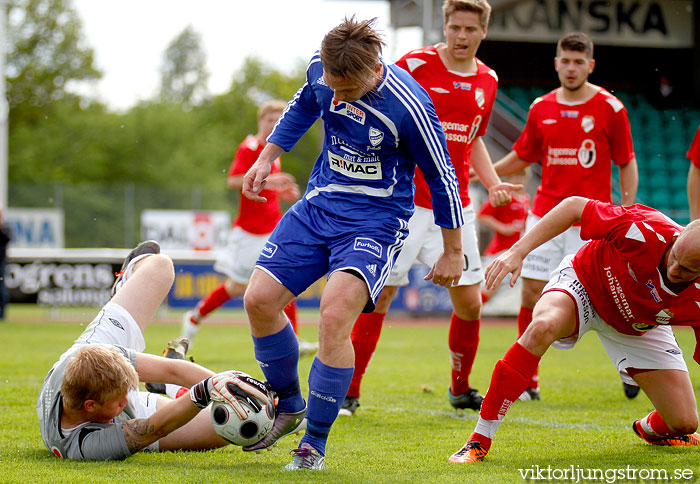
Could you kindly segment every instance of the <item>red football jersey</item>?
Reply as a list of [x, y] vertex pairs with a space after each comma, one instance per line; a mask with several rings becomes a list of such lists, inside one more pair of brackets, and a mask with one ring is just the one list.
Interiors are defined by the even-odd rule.
[[505, 224], [511, 224], [517, 221], [522, 222], [522, 229], [516, 233], [508, 236], [495, 231], [494, 236], [484, 251], [482, 255], [492, 255], [497, 254], [509, 248], [518, 241], [524, 229], [530, 203], [530, 196], [526, 194], [512, 194], [510, 203], [506, 205], [497, 207], [493, 207], [488, 200], [481, 206], [478, 215], [483, 215], [490, 216]]
[[[259, 195], [267, 198], [267, 202], [258, 202], [250, 200], [241, 194], [240, 198], [238, 215], [232, 226], [238, 226], [249, 233], [262, 235], [272, 233], [282, 215], [276, 191], [264, 189]], [[228, 175], [243, 175], [254, 164], [264, 147], [254, 136], [249, 135], [239, 146], [229, 171]], [[271, 166], [271, 173], [279, 173], [281, 169], [281, 163], [278, 157]]]
[[607, 202], [611, 202], [611, 160], [617, 165], [627, 164], [635, 157], [627, 111], [619, 100], [602, 88], [597, 94], [584, 103], [572, 105], [559, 103], [556, 98], [556, 90], [536, 99], [531, 105], [526, 126], [513, 148], [521, 159], [531, 163], [542, 162], [542, 180], [533, 201], [532, 214], [542, 217], [565, 198], [576, 195]]
[[700, 326], [700, 280], [696, 280], [678, 294], [673, 293], [664, 283], [659, 268], [666, 249], [683, 228], [656, 210], [639, 204], [623, 207], [592, 200], [585, 207], [581, 222], [581, 239], [593, 239], [578, 251], [573, 260], [574, 269], [589, 295], [595, 310], [611, 326], [621, 333], [631, 335], [639, 335], [662, 324]]
[[[458, 178], [463, 207], [470, 203], [468, 192], [469, 164], [471, 151], [474, 139], [485, 134], [497, 91], [498, 78], [495, 72], [476, 58], [477, 72], [466, 74], [448, 70], [440, 58], [435, 45], [409, 52], [395, 64], [408, 71], [428, 93], [433, 102], [434, 106], [447, 140], [447, 148]], [[415, 205], [425, 208], [432, 209], [430, 192], [420, 169], [416, 168], [414, 181], [416, 186]]]
[[687, 153], [687, 158], [689, 158], [696, 167], [700, 168], [700, 126], [699, 126], [688, 152]]

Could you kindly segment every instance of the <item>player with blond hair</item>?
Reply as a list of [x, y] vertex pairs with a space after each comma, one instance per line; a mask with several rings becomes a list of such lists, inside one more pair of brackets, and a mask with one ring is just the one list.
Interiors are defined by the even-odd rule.
[[[127, 257], [113, 289], [113, 296], [70, 348], [62, 355], [49, 372], [39, 394], [36, 407], [42, 438], [47, 448], [59, 458], [104, 460], [123, 459], [139, 451], [190, 450], [213, 449], [227, 444], [213, 429], [208, 410], [201, 412], [212, 401], [226, 401], [236, 406], [237, 394], [249, 396], [267, 405], [270, 397], [263, 384], [240, 372], [224, 372], [218, 374], [184, 359], [186, 341], [179, 342], [180, 358], [165, 358], [143, 353], [145, 346], [143, 331], [168, 293], [174, 279], [173, 264], [169, 257], [159, 254], [159, 245], [152, 240], [138, 245]], [[184, 387], [179, 398], [173, 400], [151, 393], [138, 391], [138, 382], [164, 381]]]

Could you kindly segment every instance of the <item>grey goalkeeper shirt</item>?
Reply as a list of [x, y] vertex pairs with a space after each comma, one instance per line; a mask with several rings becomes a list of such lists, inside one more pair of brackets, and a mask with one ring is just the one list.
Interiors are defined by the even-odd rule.
[[[122, 422], [136, 418], [136, 408], [134, 403], [138, 397], [138, 391], [132, 390], [128, 395], [129, 402], [121, 414], [115, 417], [111, 423], [84, 422], [71, 430], [70, 435], [65, 436], [61, 428], [62, 407], [63, 401], [60, 391], [67, 361], [84, 343], [80, 342], [75, 344], [61, 356], [49, 372], [43, 384], [36, 405], [42, 439], [47, 448], [58, 457], [72, 459], [111, 460], [122, 459], [131, 455], [121, 428]], [[122, 352], [135, 368], [136, 366], [136, 352], [119, 345], [113, 345]]]

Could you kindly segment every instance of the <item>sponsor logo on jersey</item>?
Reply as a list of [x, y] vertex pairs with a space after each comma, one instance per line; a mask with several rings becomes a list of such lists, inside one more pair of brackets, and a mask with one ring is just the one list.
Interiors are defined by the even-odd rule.
[[347, 117], [360, 124], [364, 125], [366, 117], [366, 113], [362, 110], [348, 103], [331, 100], [330, 112], [331, 112]]
[[379, 145], [382, 141], [384, 138], [384, 133], [378, 129], [371, 127], [369, 131], [369, 138], [371, 145], [375, 147]]
[[116, 320], [111, 318], [108, 318], [112, 324], [116, 327], [122, 329], [120, 330], [124, 330], [124, 328], [119, 321]]
[[353, 155], [346, 155], [347, 158], [328, 152], [329, 164], [330, 168], [335, 171], [351, 178], [367, 180], [382, 180], [381, 162], [375, 161], [376, 157], [371, 158], [372, 161], [365, 161], [360, 157]]
[[[472, 84], [467, 82], [458, 81], [454, 81], [452, 86], [456, 89], [458, 89], [470, 91], [472, 87]], [[483, 90], [482, 93], [483, 95]]]
[[682, 353], [679, 349], [673, 348], [665, 350], [665, 352], [674, 355], [681, 355]]
[[323, 76], [321, 76], [317, 79], [316, 84], [323, 86], [327, 86], [326, 82], [325, 81]]
[[589, 115], [582, 117], [581, 123], [581, 127], [585, 133], [589, 133], [594, 128], [595, 122], [594, 117]]
[[656, 316], [656, 322], [660, 324], [669, 324], [674, 316], [674, 314], [668, 309], [662, 309]]
[[653, 280], [648, 280], [646, 284], [646, 286], [650, 289], [650, 293], [655, 302], [657, 303], [661, 302], [661, 299], [657, 290], [652, 281]]
[[373, 255], [381, 259], [382, 253], [382, 246], [378, 243], [372, 239], [368, 238], [360, 237], [356, 237], [354, 243], [354, 250], [364, 251]]
[[475, 100], [480, 109], [481, 108], [483, 107], [485, 103], [485, 97], [483, 89], [479, 88], [478, 87], [475, 91]]
[[430, 90], [442, 94], [449, 93], [450, 91], [441, 87], [431, 87]]
[[278, 246], [268, 241], [267, 241], [261, 252], [261, 255], [267, 258], [272, 258], [276, 252], [278, 248]]
[[579, 115], [579, 111], [573, 110], [563, 110], [559, 113], [561, 113], [561, 117], [566, 118], [577, 118]]
[[376, 276], [377, 266], [377, 264], [369, 264], [371, 265], [366, 265], [366, 269], [369, 271], [372, 276]]
[[551, 119], [546, 119], [542, 121], [542, 124], [547, 125], [552, 124], [556, 124], [558, 120], [554, 119], [549, 118]]
[[581, 146], [578, 151], [578, 161], [584, 168], [588, 168], [594, 165], [596, 158], [596, 152], [594, 140], [587, 139], [582, 142]]
[[[634, 319], [634, 316], [632, 310], [620, 283], [612, 271], [612, 267], [608, 266], [602, 268], [605, 274], [607, 287], [610, 296], [619, 311], [621, 315], [626, 321], [630, 321]], [[639, 331], [645, 331], [636, 328]]]

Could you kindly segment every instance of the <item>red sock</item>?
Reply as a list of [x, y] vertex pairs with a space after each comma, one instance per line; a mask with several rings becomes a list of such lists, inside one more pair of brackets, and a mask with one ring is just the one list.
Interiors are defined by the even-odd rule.
[[533, 308], [527, 308], [521, 305], [517, 319], [518, 329], [518, 337], [522, 336], [522, 335], [530, 324], [532, 320]]
[[386, 313], [381, 313], [373, 312], [371, 313], [362, 313], [358, 318], [355, 323], [351, 334], [351, 338], [355, 353], [355, 367], [352, 379], [347, 395], [356, 398], [360, 396], [360, 387], [363, 376], [375, 350], [381, 333], [383, 323]]
[[448, 343], [451, 355], [451, 384], [450, 388], [453, 395], [457, 396], [466, 393], [469, 389], [469, 378], [477, 350], [479, 341], [479, 337], [480, 319], [468, 321], [460, 319], [453, 313], [451, 319], [448, 338]]
[[[533, 308], [528, 308], [521, 306], [520, 309], [517, 320], [518, 326], [518, 338], [523, 334], [532, 321], [533, 312]], [[535, 389], [539, 388], [539, 381], [538, 370], [536, 367], [532, 380], [527, 388], [533, 388]]]
[[225, 287], [225, 282], [216, 287], [197, 305], [195, 313], [198, 313], [198, 321], [207, 316], [207, 315], [221, 306], [231, 298]]
[[479, 433], [475, 432], [474, 432], [469, 436], [469, 441], [476, 441], [480, 442], [481, 445], [484, 450], [488, 451], [490, 448], [492, 441], [493, 440]]
[[541, 358], [529, 352], [522, 346], [516, 342], [497, 363], [491, 378], [490, 386], [481, 406], [480, 417], [486, 420], [497, 420], [503, 417], [510, 407], [528, 386]]
[[297, 310], [296, 301], [294, 298], [283, 310], [290, 322], [292, 326], [295, 333], [298, 337], [298, 331]]
[[667, 425], [660, 416], [656, 410], [655, 410], [642, 420], [641, 424], [643, 429], [648, 433], [654, 437], [664, 437], [676, 435]]

